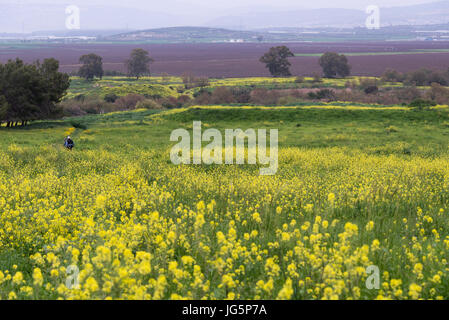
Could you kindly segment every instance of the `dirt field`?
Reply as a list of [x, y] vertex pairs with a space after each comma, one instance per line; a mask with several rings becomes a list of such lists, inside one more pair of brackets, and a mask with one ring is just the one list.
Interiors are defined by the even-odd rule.
[[[125, 71], [123, 63], [133, 48], [141, 47], [149, 51], [156, 62], [152, 65], [152, 72], [156, 74], [167, 73], [173, 75], [179, 75], [188, 72], [198, 75], [213, 77], [232, 77], [265, 76], [269, 73], [257, 59], [274, 44], [103, 44], [47, 44], [27, 46], [0, 45], [0, 62], [19, 57], [28, 62], [49, 57], [53, 57], [61, 61], [61, 70], [68, 72], [79, 69], [78, 60], [81, 55], [92, 52], [103, 56], [105, 70]], [[394, 68], [400, 71], [409, 71], [424, 67], [434, 69], [446, 70], [449, 66], [449, 52], [441, 53], [351, 56], [347, 58], [352, 66], [352, 74], [365, 76], [370, 75], [380, 75], [387, 68]], [[415, 42], [402, 42], [352, 43], [293, 43], [287, 44], [294, 53], [321, 53], [326, 51], [347, 52], [407, 52], [419, 49], [437, 50], [449, 48], [449, 42], [435, 42], [427, 41]], [[291, 57], [292, 67], [292, 74], [297, 75], [310, 75], [321, 70], [318, 64], [318, 57]]]

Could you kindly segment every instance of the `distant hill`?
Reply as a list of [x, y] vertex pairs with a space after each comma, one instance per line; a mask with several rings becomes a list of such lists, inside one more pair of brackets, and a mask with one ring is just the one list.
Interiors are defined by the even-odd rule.
[[278, 43], [319, 41], [320, 42], [345, 41], [375, 41], [398, 40], [449, 40], [448, 33], [444, 30], [449, 30], [449, 23], [437, 25], [401, 26], [386, 26], [377, 30], [369, 30], [365, 27], [335, 28], [329, 27], [313, 28], [287, 27], [272, 28], [268, 27], [252, 31], [242, 31], [220, 28], [198, 27], [179, 27], [152, 29], [122, 33], [116, 35], [105, 37], [99, 40], [113, 41], [118, 42], [128, 42], [167, 43], [208, 43], [225, 42], [232, 43], [249, 42], [256, 43], [263, 42]]
[[[367, 16], [366, 12], [361, 10], [341, 9], [325, 8], [327, 9], [311, 9], [284, 11], [258, 12], [256, 11], [225, 16], [211, 20], [204, 25], [209, 26], [228, 28], [243, 28], [248, 29], [290, 27], [301, 27], [318, 28], [333, 27], [344, 28], [364, 26]], [[440, 2], [400, 7], [380, 8], [381, 26], [402, 25], [444, 24], [449, 22], [449, 1], [441, 1]]]
[[164, 28], [144, 30], [120, 34], [108, 37], [106, 39], [114, 41], [144, 41], [167, 42], [186, 42], [190, 43], [195, 42], [239, 42], [258, 41], [263, 39], [263, 33], [250, 31], [238, 31], [219, 28], [197, 27], [174, 27], [170, 28]]
[[[122, 7], [115, 4], [106, 5], [90, 4], [86, 1], [80, 6], [81, 14], [81, 30], [141, 30], [192, 25], [214, 28], [245, 30], [252, 30], [262, 28], [283, 28], [288, 27], [299, 28], [324, 28], [328, 27], [345, 28], [363, 26], [368, 15], [362, 10], [332, 8], [314, 9], [300, 9], [299, 1], [286, 9], [276, 9], [275, 1], [269, 6], [263, 5], [248, 7], [237, 7], [231, 11], [208, 10], [208, 8], [187, 6], [183, 12], [180, 8], [181, 0], [172, 10], [161, 5], [156, 5], [154, 9], [149, 4], [139, 6], [123, 2]], [[0, 12], [0, 32], [5, 33], [29, 33], [39, 30], [64, 30], [66, 18], [65, 9], [68, 3], [63, 1], [58, 3], [50, 4], [43, 0], [36, 0], [25, 5], [23, 1], [3, 0]], [[386, 8], [381, 8], [381, 22], [383, 26], [396, 25], [409, 25], [442, 24], [449, 22], [449, 0], [425, 4]], [[338, 6], [336, 0], [333, 5]]]

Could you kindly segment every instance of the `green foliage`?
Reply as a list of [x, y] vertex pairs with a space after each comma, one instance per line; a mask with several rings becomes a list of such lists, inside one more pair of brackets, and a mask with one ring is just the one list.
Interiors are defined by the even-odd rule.
[[334, 52], [326, 52], [319, 58], [319, 63], [323, 70], [325, 77], [330, 78], [334, 78], [338, 76], [343, 78], [349, 76], [351, 68], [345, 55], [340, 55]]
[[91, 80], [95, 77], [97, 77], [101, 79], [103, 76], [103, 68], [102, 57], [99, 56], [93, 53], [81, 56], [79, 60], [82, 65], [80, 68], [78, 73], [80, 77], [81, 77], [87, 80]]
[[15, 122], [21, 121], [23, 124], [30, 120], [41, 119], [53, 117], [60, 115], [61, 109], [56, 105], [62, 98], [71, 83], [68, 74], [58, 73], [59, 63], [56, 59], [46, 59], [42, 64], [38, 61], [33, 64], [25, 64], [19, 58], [14, 61], [10, 60], [5, 64], [0, 66], [0, 121]]
[[114, 103], [119, 97], [114, 93], [109, 93], [104, 96], [104, 100], [107, 102]]
[[287, 46], [278, 46], [276, 47], [272, 47], [265, 55], [260, 58], [260, 62], [266, 64], [266, 66], [274, 77], [282, 77], [291, 76], [291, 72], [290, 72], [289, 68], [291, 64], [288, 60], [289, 57], [293, 57], [294, 55]]
[[126, 64], [128, 72], [128, 76], [132, 77], [136, 77], [138, 79], [143, 75], [150, 75], [150, 64], [154, 61], [149, 55], [148, 51], [138, 48], [140, 49], [134, 49], [131, 53], [129, 60], [127, 60]]
[[87, 130], [87, 125], [80, 120], [74, 120], [70, 122], [71, 126], [77, 129], [86, 130]]
[[433, 106], [437, 105], [436, 104], [434, 101], [430, 101], [422, 99], [414, 99], [409, 105], [410, 107], [415, 108], [421, 109], [426, 108]]

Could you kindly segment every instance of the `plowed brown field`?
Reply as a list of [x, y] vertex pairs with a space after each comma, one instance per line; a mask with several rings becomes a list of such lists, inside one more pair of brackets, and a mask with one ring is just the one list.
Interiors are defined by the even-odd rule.
[[[123, 63], [133, 48], [140, 47], [149, 51], [155, 62], [152, 66], [152, 72], [156, 74], [167, 73], [173, 75], [179, 75], [188, 72], [198, 75], [213, 77], [233, 77], [264, 76], [268, 75], [267, 69], [258, 61], [260, 56], [275, 44], [221, 44], [47, 44], [24, 47], [9, 45], [0, 45], [0, 62], [19, 57], [28, 62], [49, 57], [53, 57], [61, 61], [61, 70], [68, 72], [79, 69], [78, 60], [81, 55], [92, 52], [103, 56], [105, 70], [125, 71]], [[349, 56], [353, 75], [380, 75], [387, 68], [394, 68], [400, 71], [409, 71], [424, 67], [434, 69], [446, 70], [449, 66], [449, 52], [433, 53]], [[345, 52], [408, 52], [419, 49], [437, 50], [449, 48], [449, 42], [441, 42], [425, 41], [415, 42], [398, 42], [354, 43], [293, 43], [287, 44], [294, 53], [321, 53], [326, 51]], [[309, 75], [320, 70], [318, 63], [318, 57], [297, 57], [291, 58], [292, 66], [292, 74], [297, 75]]]

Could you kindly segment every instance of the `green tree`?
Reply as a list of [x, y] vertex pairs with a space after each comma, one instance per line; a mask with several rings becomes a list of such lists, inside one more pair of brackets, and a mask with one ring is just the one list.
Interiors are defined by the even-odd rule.
[[15, 60], [10, 60], [4, 65], [0, 64], [0, 121], [6, 121], [8, 127], [17, 125], [19, 121], [24, 125], [31, 120], [47, 118], [58, 115], [58, 109], [56, 105], [62, 98], [69, 86], [69, 76], [58, 72], [59, 64], [55, 59], [47, 59], [41, 65], [38, 61], [34, 64], [24, 64], [22, 60], [18, 59]]
[[81, 56], [79, 60], [82, 65], [80, 68], [78, 73], [80, 77], [82, 77], [86, 79], [87, 80], [93, 80], [95, 76], [101, 79], [103, 76], [103, 68], [102, 57], [99, 56], [93, 53], [85, 55]]
[[335, 78], [338, 76], [343, 78], [349, 76], [351, 68], [345, 55], [340, 55], [334, 52], [326, 52], [319, 58], [319, 63], [323, 70], [325, 77], [330, 78]]
[[291, 64], [288, 59], [289, 57], [293, 57], [294, 55], [287, 46], [278, 46], [277, 47], [273, 47], [265, 54], [260, 58], [260, 62], [266, 64], [266, 66], [274, 77], [291, 76], [289, 68]]
[[62, 109], [57, 105], [61, 100], [70, 86], [70, 78], [68, 74], [59, 72], [59, 61], [52, 58], [50, 59], [45, 59], [41, 65], [38, 61], [37, 63], [43, 84], [44, 90], [44, 99], [40, 106], [40, 118], [44, 119], [57, 117], [62, 114]]
[[126, 61], [127, 68], [129, 77], [136, 77], [136, 79], [143, 75], [150, 75], [150, 64], [155, 61], [149, 56], [149, 52], [145, 50], [141, 49], [134, 49], [131, 53], [129, 60]]

